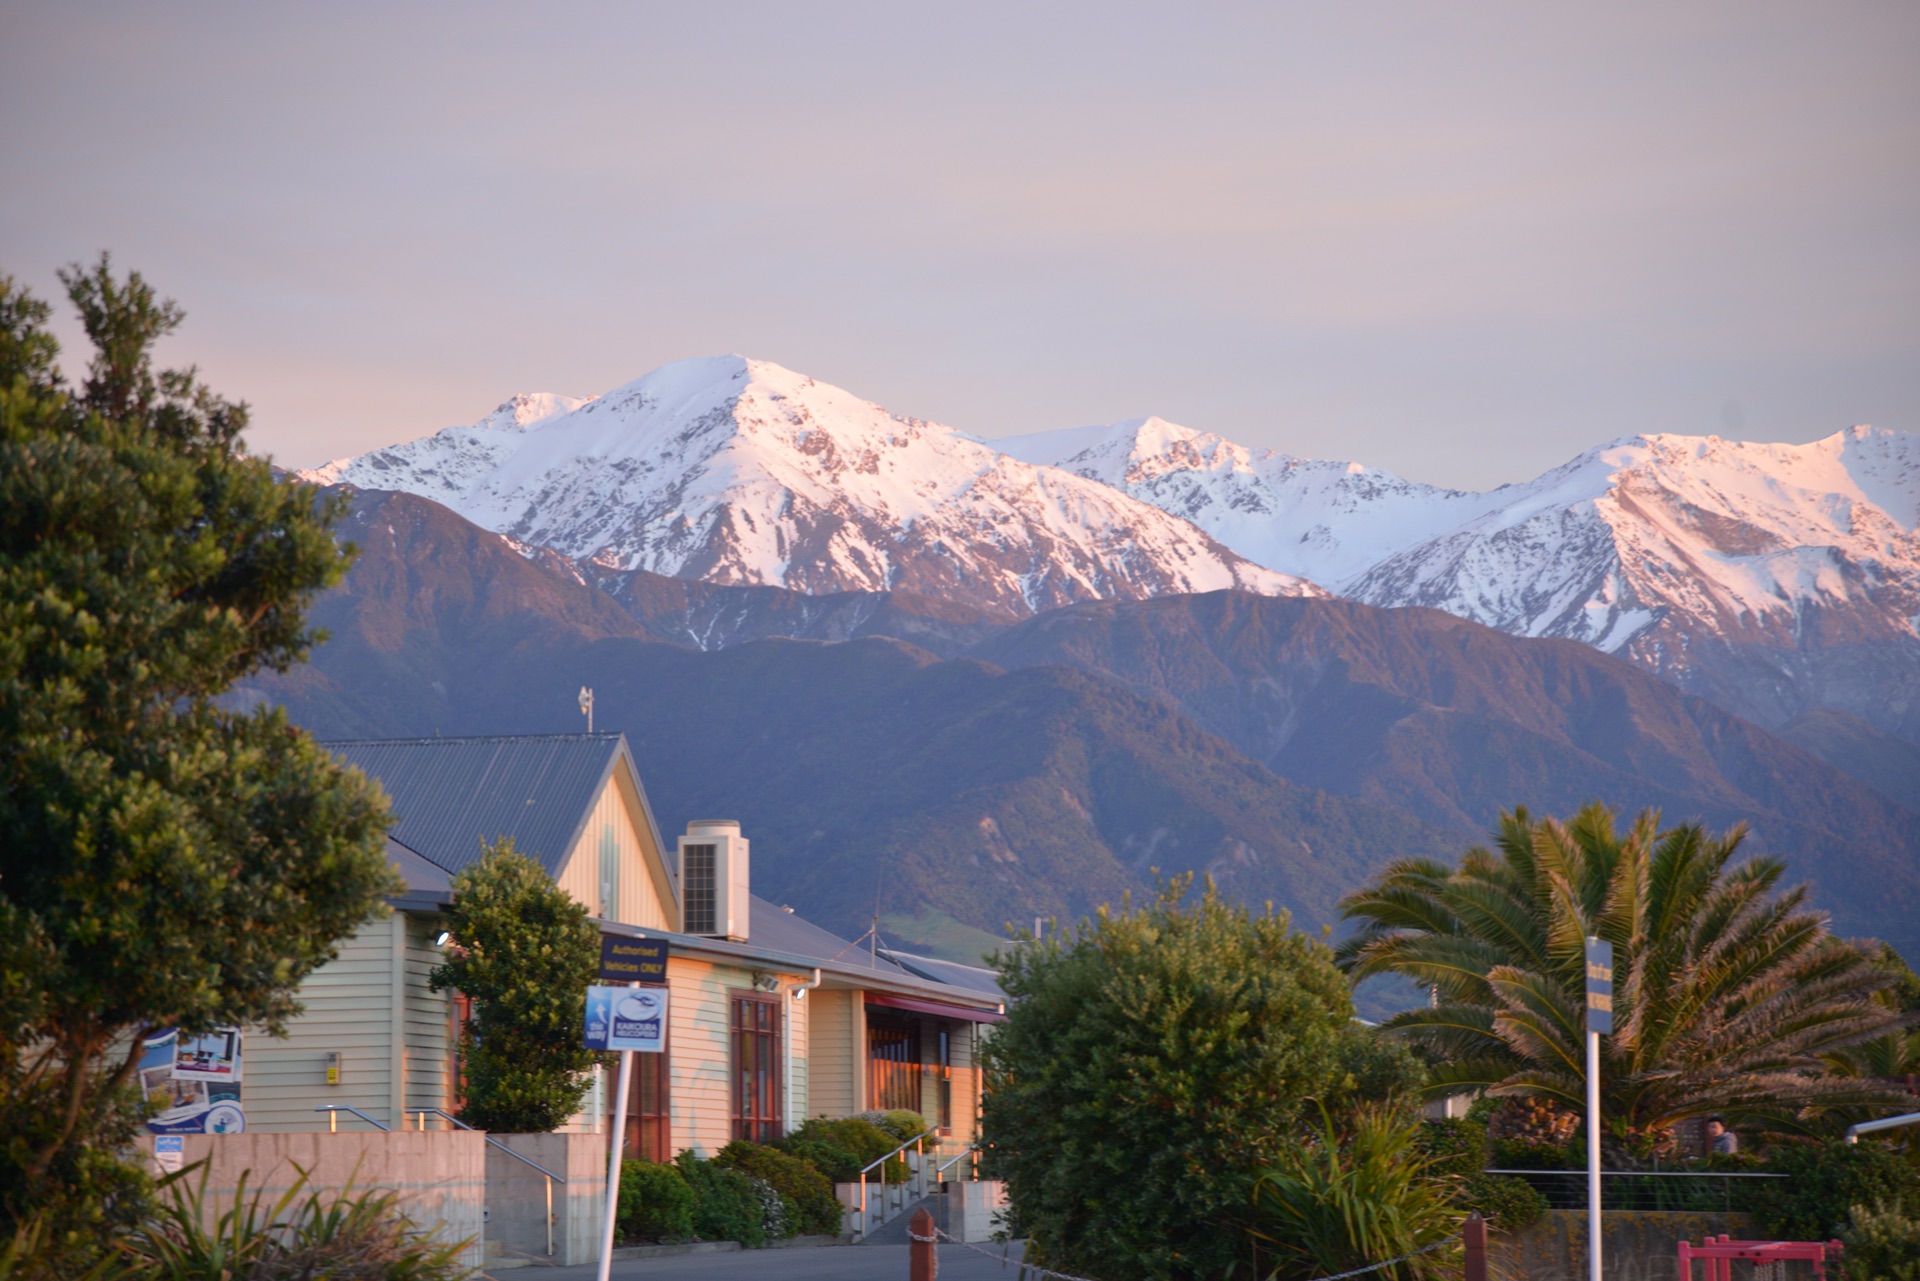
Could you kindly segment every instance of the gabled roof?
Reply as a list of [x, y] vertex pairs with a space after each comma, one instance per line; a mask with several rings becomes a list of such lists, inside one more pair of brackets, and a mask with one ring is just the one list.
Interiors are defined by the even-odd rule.
[[535, 859], [555, 878], [588, 817], [595, 798], [618, 762], [632, 759], [623, 734], [609, 734], [331, 741], [322, 744], [380, 783], [391, 799], [398, 820], [390, 836], [450, 873], [478, 860], [483, 843], [510, 836], [519, 852]]
[[393, 907], [412, 912], [440, 912], [451, 906], [452, 896], [449, 872], [388, 835], [386, 839], [386, 853], [391, 866], [405, 880], [405, 889], [387, 900]]

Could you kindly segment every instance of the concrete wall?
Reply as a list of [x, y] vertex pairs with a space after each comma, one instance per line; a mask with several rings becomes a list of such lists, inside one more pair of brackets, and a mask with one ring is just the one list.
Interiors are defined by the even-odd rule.
[[486, 1152], [486, 1239], [490, 1253], [523, 1256], [565, 1267], [598, 1260], [602, 1228], [607, 1166], [607, 1136], [555, 1133], [526, 1135], [498, 1134], [493, 1139], [566, 1180], [553, 1186], [553, 1256], [548, 1256], [545, 1224], [547, 1180], [533, 1168], [491, 1147]]
[[[1724, 1232], [1736, 1238], [1752, 1238], [1757, 1231], [1750, 1216], [1744, 1214], [1631, 1211], [1606, 1211], [1603, 1216], [1603, 1281], [1672, 1281], [1676, 1276], [1676, 1245], [1682, 1238], [1696, 1243]], [[1517, 1233], [1496, 1235], [1490, 1244], [1490, 1262], [1493, 1276], [1513, 1281], [1585, 1281], [1587, 1275], [1586, 1211], [1550, 1211], [1538, 1222]]]
[[[296, 1183], [304, 1169], [307, 1191], [390, 1189], [398, 1193], [400, 1207], [413, 1221], [445, 1242], [467, 1241], [462, 1262], [479, 1267], [483, 1257], [483, 1208], [486, 1190], [485, 1147], [480, 1133], [456, 1131], [423, 1132], [249, 1133], [184, 1136], [184, 1162], [210, 1161], [206, 1176], [206, 1209], [215, 1215], [233, 1205], [233, 1192], [245, 1172], [249, 1198], [258, 1190], [264, 1209]], [[140, 1139], [143, 1150], [151, 1156], [153, 1137]]]

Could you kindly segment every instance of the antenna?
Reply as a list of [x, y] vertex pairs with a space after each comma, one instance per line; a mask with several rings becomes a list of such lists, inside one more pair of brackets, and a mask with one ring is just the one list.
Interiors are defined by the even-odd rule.
[[587, 721], [587, 731], [590, 735], [593, 731], [593, 716], [594, 694], [591, 688], [582, 686], [578, 696], [578, 704]]

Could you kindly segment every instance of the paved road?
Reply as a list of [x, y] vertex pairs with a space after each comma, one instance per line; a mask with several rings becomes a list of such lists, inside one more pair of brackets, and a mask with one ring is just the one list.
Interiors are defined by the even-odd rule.
[[[908, 1246], [832, 1246], [712, 1253], [614, 1261], [610, 1274], [613, 1281], [734, 1281], [908, 1281]], [[960, 1245], [940, 1245], [938, 1273], [941, 1281], [1015, 1281], [1019, 1277], [1017, 1245], [1011, 1253], [1012, 1264], [1002, 1270], [996, 1245], [991, 1259]], [[596, 1265], [560, 1268], [532, 1265], [491, 1274], [499, 1281], [595, 1281]]]

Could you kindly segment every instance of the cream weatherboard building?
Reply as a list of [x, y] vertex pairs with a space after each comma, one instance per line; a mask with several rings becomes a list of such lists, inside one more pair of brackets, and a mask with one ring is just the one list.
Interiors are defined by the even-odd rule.
[[[445, 1124], [425, 1109], [458, 1110], [457, 998], [428, 987], [452, 875], [479, 857], [483, 843], [509, 837], [598, 919], [603, 933], [664, 941], [670, 1005], [667, 1052], [641, 1056], [622, 1136], [628, 1155], [660, 1160], [687, 1149], [709, 1156], [735, 1137], [770, 1140], [808, 1117], [905, 1106], [924, 1113], [955, 1146], [970, 1143], [976, 1132], [980, 1083], [976, 1063], [982, 1025], [1000, 1021], [1003, 1000], [987, 971], [893, 954], [848, 942], [750, 893], [750, 839], [730, 820], [694, 822], [669, 850], [661, 836], [623, 735], [605, 734], [336, 742], [327, 746], [384, 785], [398, 816], [388, 854], [408, 885], [388, 918], [368, 924], [301, 987], [305, 1010], [282, 1041], [254, 1035], [246, 1043], [242, 1099], [251, 1131], [303, 1131], [362, 1123], [347, 1108], [389, 1129]], [[601, 1080], [568, 1130], [601, 1132], [607, 1124], [611, 1090]]]

